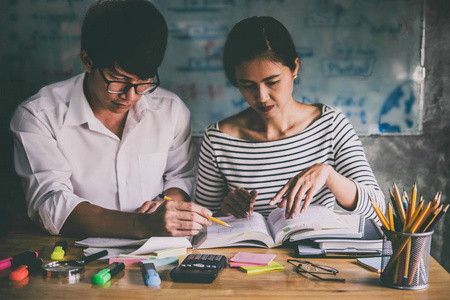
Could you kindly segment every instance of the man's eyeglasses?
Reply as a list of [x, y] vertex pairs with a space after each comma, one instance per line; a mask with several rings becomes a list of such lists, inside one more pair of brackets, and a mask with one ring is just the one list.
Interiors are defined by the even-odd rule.
[[345, 279], [341, 278], [332, 278], [340, 272], [336, 269], [331, 267], [321, 265], [317, 265], [308, 261], [289, 259], [286, 261], [291, 264], [295, 267], [295, 271], [299, 274], [305, 276], [307, 274], [312, 276], [317, 279], [325, 281], [330, 281], [345, 282]]
[[102, 70], [98, 69], [101, 75], [107, 85], [107, 92], [114, 94], [119, 94], [126, 93], [129, 89], [133, 87], [136, 93], [140, 95], [146, 95], [152, 93], [160, 84], [158, 72], [154, 78], [155, 81], [148, 83], [133, 84], [125, 82], [117, 81], [111, 81], [107, 80]]

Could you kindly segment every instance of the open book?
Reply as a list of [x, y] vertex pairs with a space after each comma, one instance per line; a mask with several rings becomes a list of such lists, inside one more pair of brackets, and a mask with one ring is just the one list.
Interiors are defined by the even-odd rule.
[[203, 229], [198, 235], [193, 237], [191, 246], [195, 249], [215, 248], [239, 246], [248, 246], [270, 248], [279, 246], [288, 241], [295, 241], [323, 237], [361, 238], [364, 231], [364, 217], [359, 215], [340, 215], [321, 205], [310, 205], [306, 211], [293, 219], [285, 219], [285, 208], [278, 208], [272, 211], [266, 220], [261, 214], [254, 212], [247, 218], [224, 217], [218, 218], [234, 227], [232, 228], [225, 227], [215, 223]]

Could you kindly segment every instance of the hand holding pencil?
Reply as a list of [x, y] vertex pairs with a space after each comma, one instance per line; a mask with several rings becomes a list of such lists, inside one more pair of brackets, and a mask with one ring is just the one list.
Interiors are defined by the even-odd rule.
[[[206, 218], [223, 226], [225, 226], [231, 228], [232, 228], [232, 226], [218, 219], [211, 216]], [[169, 200], [173, 200], [173, 199], [162, 194], [159, 194], [158, 197], [162, 198], [160, 199]]]

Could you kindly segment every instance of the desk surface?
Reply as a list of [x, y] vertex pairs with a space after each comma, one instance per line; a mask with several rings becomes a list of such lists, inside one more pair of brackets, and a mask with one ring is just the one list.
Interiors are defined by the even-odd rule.
[[[291, 265], [287, 263], [287, 259], [292, 258], [294, 253], [292, 249], [279, 248], [273, 249], [245, 248], [223, 248], [221, 249], [187, 250], [193, 253], [203, 253], [222, 254], [228, 256], [241, 251], [260, 253], [272, 253], [277, 255], [275, 261], [285, 266], [285, 271], [255, 275], [248, 275], [236, 269], [227, 268], [223, 270], [212, 284], [200, 284], [176, 283], [171, 281], [169, 273], [173, 265], [166, 267], [157, 267], [162, 281], [160, 288], [148, 287], [144, 285], [138, 265], [127, 265], [126, 269], [103, 286], [92, 285], [90, 281], [93, 275], [108, 264], [106, 260], [95, 261], [86, 265], [83, 279], [74, 284], [67, 284], [56, 278], [44, 279], [40, 271], [19, 283], [8, 280], [9, 270], [0, 271], [0, 299], [131, 299], [150, 298], [191, 299], [248, 298], [246, 299], [261, 298], [268, 299], [273, 298], [338, 299], [421, 299], [448, 299], [448, 289], [450, 285], [450, 274], [432, 258], [430, 264], [429, 286], [425, 289], [416, 291], [394, 289], [381, 286], [379, 282], [379, 275], [356, 264], [356, 259], [309, 259], [315, 263], [336, 267], [346, 282], [323, 282], [303, 277], [297, 274]], [[37, 251], [45, 263], [49, 262], [53, 245], [60, 237], [50, 236], [38, 231], [32, 233], [12, 232], [0, 239], [0, 259], [28, 250]], [[68, 248], [66, 259], [79, 259], [83, 257], [82, 248], [72, 246], [77, 239], [68, 238]]]

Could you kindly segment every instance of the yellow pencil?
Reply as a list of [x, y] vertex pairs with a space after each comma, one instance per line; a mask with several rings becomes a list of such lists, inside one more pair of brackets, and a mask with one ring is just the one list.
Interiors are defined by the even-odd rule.
[[173, 200], [173, 199], [169, 197], [162, 194], [159, 194], [158, 197], [165, 200]]
[[388, 206], [388, 214], [389, 218], [390, 228], [392, 231], [395, 231], [395, 226], [394, 222], [393, 211], [391, 203], [389, 201]]
[[442, 210], [443, 206], [442, 203], [433, 213], [433, 217], [426, 226], [423, 231], [423, 232], [427, 232], [426, 231], [431, 224], [432, 224], [434, 220], [440, 212]]
[[[213, 217], [206, 217], [210, 220], [224, 226], [231, 228], [233, 228], [232, 226], [220, 220]], [[162, 194], [159, 194], [158, 197], [162, 198], [160, 199], [169, 200], [173, 200], [173, 199], [169, 197]]]
[[[371, 202], [375, 212], [377, 215], [382, 224], [387, 230], [391, 230], [390, 226], [386, 218], [377, 205], [374, 199], [370, 196], [369, 197], [369, 198]], [[394, 229], [393, 231], [395, 231]]]
[[411, 193], [410, 202], [409, 206], [411, 207], [410, 212], [410, 220], [413, 215], [414, 215], [416, 206], [417, 191], [417, 187], [416, 183], [414, 183], [413, 188]]
[[419, 205], [416, 209], [414, 214], [409, 221], [408, 224], [407, 229], [410, 226], [420, 213], [423, 207], [424, 202], [422, 200]]
[[412, 233], [416, 233], [417, 230], [423, 222], [425, 217], [430, 209], [431, 205], [430, 201], [426, 206], [420, 213], [414, 221], [407, 230], [407, 232]]
[[405, 212], [404, 206], [402, 201], [402, 197], [400, 195], [398, 188], [394, 182], [393, 189], [393, 191], [394, 197], [398, 206], [401, 216], [402, 220], [405, 222], [406, 217]]
[[404, 278], [408, 278], [409, 268], [410, 261], [411, 249], [411, 245], [412, 241], [413, 240], [409, 239], [406, 246], [406, 253], [404, 269], [403, 276]]
[[208, 219], [217, 223], [224, 226], [231, 228], [233, 228], [233, 227], [225, 222], [222, 221], [213, 217], [208, 217]]

